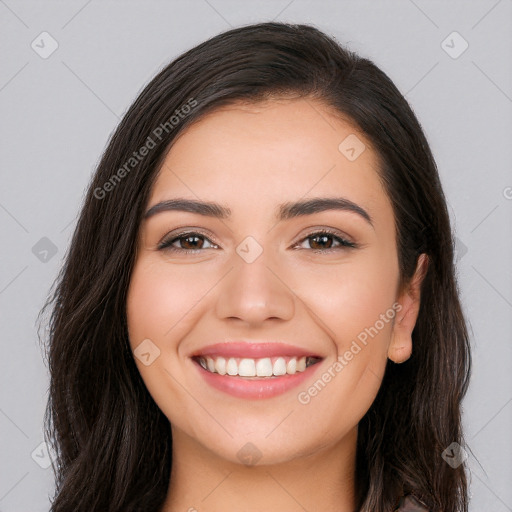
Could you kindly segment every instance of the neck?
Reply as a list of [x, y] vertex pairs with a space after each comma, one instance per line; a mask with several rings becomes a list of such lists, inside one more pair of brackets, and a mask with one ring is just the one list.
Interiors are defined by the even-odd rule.
[[275, 511], [300, 512], [316, 510], [343, 512], [353, 512], [355, 508], [355, 468], [357, 429], [352, 431], [335, 445], [324, 446], [314, 452], [278, 464], [249, 466], [224, 459], [173, 426], [173, 459], [171, 476], [167, 498], [160, 512], [193, 512], [206, 511], [239, 512]]

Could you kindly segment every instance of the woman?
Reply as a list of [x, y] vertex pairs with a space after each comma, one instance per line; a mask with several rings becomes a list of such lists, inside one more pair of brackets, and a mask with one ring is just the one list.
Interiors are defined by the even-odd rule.
[[51, 382], [46, 420], [49, 440], [57, 453], [57, 490], [51, 511], [328, 510], [376, 512], [403, 511], [467, 511], [467, 485], [464, 464], [448, 464], [442, 455], [449, 446], [462, 446], [461, 406], [470, 374], [469, 342], [455, 280], [450, 222], [435, 162], [416, 116], [389, 78], [371, 62], [354, 54], [312, 26], [263, 23], [227, 31], [187, 51], [162, 70], [143, 90], [114, 133], [88, 189], [71, 245], [54, 294], [48, 352]]

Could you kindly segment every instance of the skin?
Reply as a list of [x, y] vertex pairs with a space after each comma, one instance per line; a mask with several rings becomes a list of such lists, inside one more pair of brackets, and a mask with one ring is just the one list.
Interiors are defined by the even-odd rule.
[[[141, 223], [138, 249], [127, 301], [129, 338], [132, 349], [148, 338], [161, 352], [149, 366], [134, 358], [150, 394], [171, 423], [173, 442], [173, 466], [168, 496], [162, 511], [222, 511], [300, 510], [353, 511], [357, 424], [370, 407], [380, 386], [388, 358], [400, 363], [410, 356], [412, 348], [411, 335], [418, 313], [420, 284], [426, 268], [426, 258], [421, 255], [415, 275], [405, 290], [400, 290], [393, 208], [380, 182], [376, 155], [367, 139], [318, 100], [281, 98], [253, 105], [236, 104], [212, 112], [185, 130], [170, 149], [150, 195], [148, 208], [161, 201], [177, 197], [222, 203], [232, 211], [230, 219], [216, 219], [187, 212], [169, 211], [156, 214]], [[307, 383], [276, 397], [259, 400], [243, 400], [210, 388], [201, 377], [189, 355], [207, 345], [228, 340], [280, 341], [307, 348], [324, 357]], [[343, 196], [368, 211], [374, 226], [352, 211], [329, 210], [276, 223], [274, 210], [284, 202], [310, 198]], [[366, 327], [372, 326], [394, 303], [400, 311], [345, 365], [306, 405], [298, 401], [297, 394], [306, 390], [343, 355]], [[188, 244], [183, 239], [173, 244], [178, 249], [196, 249], [196, 254], [157, 249], [161, 240], [180, 234], [179, 227], [201, 232], [205, 237]], [[254, 238], [264, 251], [253, 263], [246, 262], [235, 250], [248, 235]], [[367, 145], [358, 158], [351, 162], [337, 147], [351, 133]], [[356, 248], [340, 247], [334, 238], [324, 241], [309, 237], [321, 228], [330, 228], [357, 244]], [[246, 465], [236, 454], [248, 443], [254, 445], [256, 464]]]

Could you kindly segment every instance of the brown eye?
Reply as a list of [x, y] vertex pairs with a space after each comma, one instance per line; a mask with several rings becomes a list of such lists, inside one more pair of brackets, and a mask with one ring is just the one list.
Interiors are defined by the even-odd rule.
[[[217, 246], [210, 241], [207, 237], [199, 233], [191, 232], [187, 232], [163, 241], [158, 247], [159, 250], [165, 250], [188, 253], [201, 251], [202, 249], [209, 248], [217, 248]], [[211, 245], [211, 247], [205, 247], [205, 243]]]
[[356, 248], [357, 244], [328, 231], [320, 231], [312, 233], [303, 239], [300, 243], [301, 244], [306, 241], [309, 241], [310, 248], [315, 252], [327, 252], [331, 250], [338, 250], [346, 248]]
[[204, 244], [204, 238], [200, 236], [194, 235], [190, 235], [183, 237], [179, 237], [178, 239], [181, 243], [182, 248], [189, 250], [192, 249], [201, 249]]
[[312, 249], [328, 249], [332, 247], [333, 243], [333, 236], [328, 234], [319, 234], [308, 238], [314, 242], [310, 243]]

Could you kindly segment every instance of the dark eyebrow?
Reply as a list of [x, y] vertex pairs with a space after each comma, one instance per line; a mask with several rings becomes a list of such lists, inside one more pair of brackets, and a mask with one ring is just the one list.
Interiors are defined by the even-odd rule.
[[[337, 197], [333, 198], [315, 198], [294, 202], [288, 202], [279, 206], [277, 210], [276, 217], [278, 221], [287, 220], [328, 210], [341, 210], [350, 211], [359, 215], [363, 218], [373, 227], [373, 223], [371, 218], [367, 211], [355, 203], [345, 198]], [[221, 219], [226, 219], [230, 217], [231, 213], [230, 209], [217, 203], [209, 202], [205, 202], [189, 199], [178, 198], [162, 201], [149, 208], [144, 217], [146, 219], [158, 213], [165, 211], [183, 211]]]
[[226, 219], [232, 214], [230, 209], [213, 202], [204, 202], [195, 200], [178, 198], [160, 202], [151, 207], [144, 215], [144, 220], [158, 213], [165, 211], [183, 211], [221, 219]]
[[316, 213], [328, 210], [341, 210], [350, 211], [361, 216], [373, 227], [373, 223], [371, 218], [367, 211], [355, 203], [345, 198], [338, 197], [332, 198], [316, 198], [295, 202], [291, 202], [285, 203], [279, 207], [277, 218], [280, 220], [286, 220], [297, 217]]

